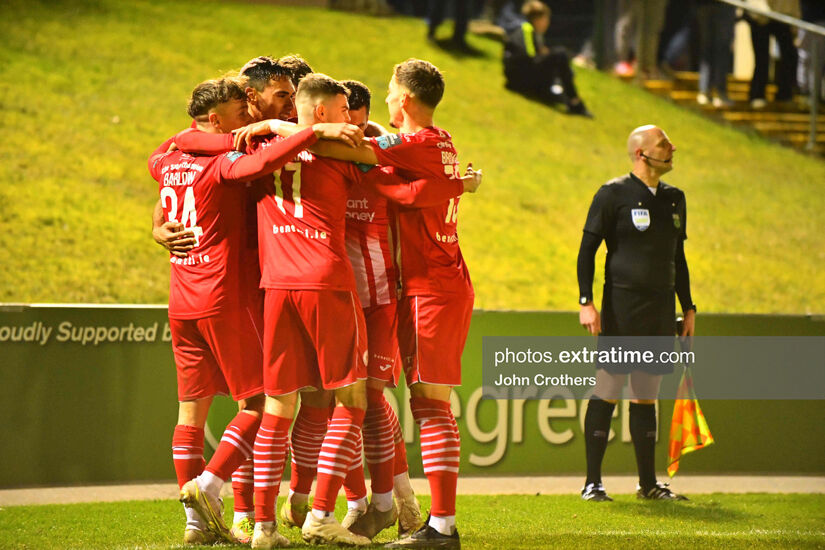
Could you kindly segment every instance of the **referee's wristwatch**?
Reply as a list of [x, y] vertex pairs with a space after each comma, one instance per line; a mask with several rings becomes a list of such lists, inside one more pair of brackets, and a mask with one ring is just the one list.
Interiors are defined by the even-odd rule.
[[591, 302], [592, 302], [592, 299], [585, 296], [581, 296], [579, 299], [579, 304], [582, 306], [586, 305]]

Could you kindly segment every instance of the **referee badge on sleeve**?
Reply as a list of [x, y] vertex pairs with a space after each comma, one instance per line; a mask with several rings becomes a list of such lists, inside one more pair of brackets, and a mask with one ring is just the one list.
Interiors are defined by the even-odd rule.
[[631, 212], [632, 220], [635, 227], [640, 231], [645, 231], [650, 225], [650, 215], [648, 209], [632, 209]]

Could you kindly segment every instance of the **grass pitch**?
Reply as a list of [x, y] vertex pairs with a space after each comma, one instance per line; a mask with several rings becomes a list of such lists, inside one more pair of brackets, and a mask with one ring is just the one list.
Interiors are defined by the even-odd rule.
[[[500, 43], [471, 35], [468, 40], [482, 54], [476, 57], [456, 56], [425, 41], [425, 23], [411, 18], [376, 18], [314, 8], [282, 7], [261, 2], [68, 0], [6, 0], [0, 3], [0, 124], [0, 302], [166, 303], [168, 288], [168, 259], [150, 237], [150, 214], [158, 192], [146, 169], [146, 157], [162, 140], [189, 125], [184, 108], [193, 86], [262, 54], [302, 53], [315, 69], [338, 78], [357, 78], [374, 90], [373, 119], [386, 124], [384, 94], [393, 64], [412, 56], [430, 60], [444, 71], [448, 88], [435, 122], [452, 133], [463, 164], [471, 160], [486, 173], [482, 192], [461, 201], [461, 245], [475, 283], [477, 309], [573, 309], [577, 294], [575, 261], [587, 208], [600, 184], [630, 169], [622, 144], [633, 127], [653, 121], [667, 130], [679, 150], [668, 182], [685, 190], [688, 202], [687, 247], [694, 296], [702, 312], [825, 313], [825, 234], [823, 230], [825, 163], [718, 124], [597, 71], [577, 70], [577, 84], [596, 120], [571, 117], [503, 89]], [[601, 267], [594, 288], [600, 293]]]
[[[613, 503], [584, 502], [574, 495], [558, 496], [458, 496], [459, 524], [463, 549], [605, 548], [618, 549], [659, 548], [670, 550], [677, 548], [825, 548], [825, 495], [802, 494], [695, 495], [689, 503], [637, 501], [633, 495], [619, 495]], [[147, 548], [181, 548], [183, 515], [180, 504], [174, 501], [132, 501], [134, 502], [12, 507], [0, 509], [0, 549], [75, 548], [80, 549]], [[296, 546], [305, 546], [296, 528], [286, 533]], [[390, 530], [376, 537], [376, 547], [392, 539]], [[338, 517], [343, 517], [345, 505], [339, 498]], [[430, 501], [424, 496], [421, 504], [426, 508]], [[231, 501], [227, 501], [226, 509], [231, 511]]]

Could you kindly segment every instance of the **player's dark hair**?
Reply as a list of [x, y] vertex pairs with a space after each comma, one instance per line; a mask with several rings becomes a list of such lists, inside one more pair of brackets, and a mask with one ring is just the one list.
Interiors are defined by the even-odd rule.
[[366, 107], [366, 111], [369, 112], [371, 105], [371, 94], [369, 88], [364, 84], [359, 81], [353, 80], [348, 80], [340, 82], [350, 91], [349, 100], [349, 109], [352, 110], [360, 109], [362, 107]]
[[253, 59], [246, 63], [239, 73], [247, 79], [247, 86], [251, 87], [260, 92], [273, 80], [278, 80], [292, 77], [292, 73], [288, 68], [270, 57], [262, 56]]
[[528, 21], [532, 22], [543, 16], [551, 16], [551, 10], [549, 6], [539, 0], [530, 0], [523, 5], [521, 10], [522, 14]]
[[278, 63], [290, 71], [290, 77], [296, 89], [300, 82], [305, 76], [314, 72], [306, 60], [297, 54], [289, 54], [278, 59]]
[[394, 67], [394, 74], [398, 84], [408, 89], [413, 97], [425, 105], [433, 109], [437, 106], [443, 96], [445, 84], [441, 72], [432, 64], [426, 61], [411, 58], [399, 64]]
[[296, 94], [296, 102], [310, 101], [316, 104], [341, 93], [349, 98], [350, 92], [341, 82], [321, 73], [313, 73], [304, 77], [299, 84]]
[[197, 85], [193, 91], [190, 98], [187, 109], [188, 113], [193, 119], [207, 115], [209, 111], [221, 104], [233, 100], [242, 100], [246, 101], [246, 95], [239, 79], [235, 78], [219, 78], [205, 81]]

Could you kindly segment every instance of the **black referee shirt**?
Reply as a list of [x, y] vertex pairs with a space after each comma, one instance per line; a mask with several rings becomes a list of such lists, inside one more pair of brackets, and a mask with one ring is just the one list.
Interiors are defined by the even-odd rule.
[[605, 240], [607, 248], [607, 255], [605, 267], [605, 281], [607, 285], [622, 288], [658, 290], [673, 289], [675, 284], [675, 259], [678, 241], [686, 239], [686, 210], [684, 194], [679, 189], [660, 182], [655, 196], [640, 179], [632, 174], [612, 180], [601, 187], [594, 197], [583, 230]]

